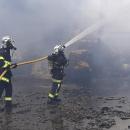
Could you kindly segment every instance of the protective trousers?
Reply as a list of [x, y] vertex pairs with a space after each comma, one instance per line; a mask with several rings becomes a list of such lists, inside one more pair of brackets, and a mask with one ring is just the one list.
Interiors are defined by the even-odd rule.
[[54, 99], [58, 97], [59, 96], [59, 92], [61, 87], [62, 80], [59, 80], [53, 79], [52, 87], [48, 95], [48, 96], [50, 99]]
[[4, 99], [5, 101], [5, 107], [11, 107], [12, 103], [12, 84], [10, 79], [9, 82], [0, 81], [0, 98], [1, 98], [4, 91], [5, 89], [5, 95]]

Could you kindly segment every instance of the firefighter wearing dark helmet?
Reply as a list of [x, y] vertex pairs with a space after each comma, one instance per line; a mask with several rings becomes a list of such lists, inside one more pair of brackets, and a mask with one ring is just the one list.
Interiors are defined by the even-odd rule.
[[2, 95], [4, 90], [5, 90], [5, 98], [4, 96], [5, 104], [5, 108], [9, 108], [12, 107], [12, 85], [11, 81], [12, 73], [10, 69], [10, 67], [12, 68], [16, 68], [17, 66], [16, 64], [12, 64], [11, 61], [10, 49], [11, 50], [15, 50], [17, 49], [13, 46], [12, 42], [13, 42], [10, 36], [6, 36], [2, 38], [2, 47], [0, 49], [0, 75], [6, 70], [8, 70], [6, 74], [2, 77], [1, 76], [0, 83], [0, 99]]
[[67, 64], [67, 60], [64, 54], [64, 48], [66, 48], [62, 45], [56, 45], [54, 48], [54, 53], [48, 56], [48, 60], [51, 66], [52, 82], [52, 87], [48, 95], [48, 103], [51, 103], [56, 101], [60, 101], [60, 99], [58, 99], [59, 93], [63, 79], [64, 75], [64, 68]]

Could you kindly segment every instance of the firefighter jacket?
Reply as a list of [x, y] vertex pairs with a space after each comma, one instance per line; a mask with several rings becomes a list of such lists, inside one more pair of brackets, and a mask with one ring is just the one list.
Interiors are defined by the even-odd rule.
[[52, 54], [48, 56], [48, 61], [50, 62], [51, 66], [51, 71], [52, 77], [53, 79], [62, 80], [64, 76], [64, 66], [67, 65], [67, 60], [63, 52], [60, 52], [56, 54]]
[[9, 69], [5, 75], [3, 76], [1, 80], [5, 82], [9, 83], [10, 80], [12, 76], [12, 72], [11, 71], [9, 68], [9, 67], [11, 64], [11, 60], [10, 49], [0, 48], [0, 75], [8, 68]]

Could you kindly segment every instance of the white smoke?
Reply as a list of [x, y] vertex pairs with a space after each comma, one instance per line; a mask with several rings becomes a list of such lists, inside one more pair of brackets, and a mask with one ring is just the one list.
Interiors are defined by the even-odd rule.
[[73, 38], [74, 36], [90, 26], [103, 19], [105, 19], [107, 22], [106, 26], [103, 27], [102, 32], [100, 37], [104, 43], [104, 44], [108, 44], [111, 48], [123, 50], [125, 51], [129, 49], [130, 33], [130, 0], [21, 0], [10, 0], [12, 1], [4, 0], [0, 0], [0, 37], [7, 34], [11, 34], [14, 38], [19, 48], [22, 48], [22, 51], [26, 51], [30, 48], [35, 48], [29, 53], [34, 53], [39, 50], [40, 54], [39, 55], [47, 50], [60, 42], [68, 41], [68, 40]]

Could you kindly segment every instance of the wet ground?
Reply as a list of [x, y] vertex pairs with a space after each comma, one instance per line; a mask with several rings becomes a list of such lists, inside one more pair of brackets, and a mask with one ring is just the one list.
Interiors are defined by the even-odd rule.
[[[0, 113], [0, 130], [129, 130], [130, 128], [130, 79], [94, 79], [90, 85], [82, 86], [66, 84], [67, 85], [63, 85], [61, 92], [61, 96], [62, 102], [58, 104], [50, 105], [46, 105], [47, 99], [47, 94], [50, 87], [49, 86], [51, 83], [48, 81], [31, 78], [32, 79], [26, 78], [22, 78], [18, 79], [14, 79], [13, 106], [12, 112], [9, 113], [3, 112]], [[3, 101], [1, 99], [0, 107], [4, 106], [3, 105]]]

